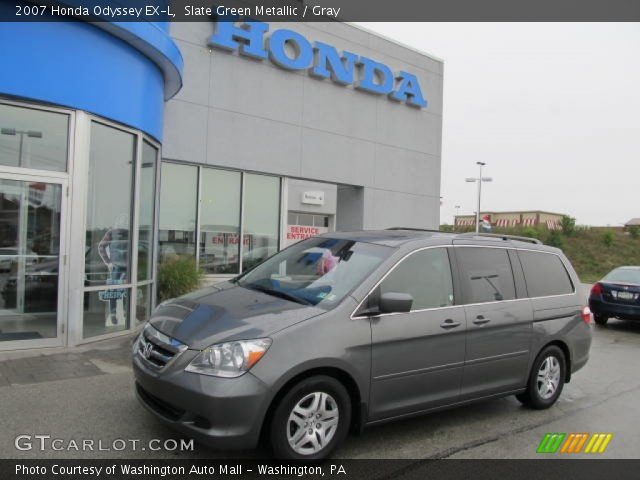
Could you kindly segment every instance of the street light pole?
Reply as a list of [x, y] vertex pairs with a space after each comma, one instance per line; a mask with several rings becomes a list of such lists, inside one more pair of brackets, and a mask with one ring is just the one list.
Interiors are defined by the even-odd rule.
[[487, 164], [483, 162], [476, 162], [479, 167], [480, 172], [479, 173], [478, 182], [477, 180], [478, 186], [477, 211], [476, 214], [476, 233], [479, 233], [480, 211], [481, 206], [481, 202], [482, 182], [483, 182], [482, 175], [482, 167]]
[[476, 233], [479, 233], [480, 214], [481, 208], [481, 204], [482, 182], [491, 182], [493, 178], [487, 177], [482, 177], [482, 168], [487, 164], [484, 162], [475, 162], [479, 167], [479, 177], [475, 178], [467, 178], [466, 181], [470, 183], [477, 182], [478, 184], [478, 196], [477, 200], [476, 223]]

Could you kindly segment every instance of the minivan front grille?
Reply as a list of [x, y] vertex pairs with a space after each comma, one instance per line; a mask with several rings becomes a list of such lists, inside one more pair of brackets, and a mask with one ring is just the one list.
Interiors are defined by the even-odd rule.
[[187, 346], [176, 340], [171, 338], [149, 325], [147, 325], [142, 332], [138, 340], [137, 349], [137, 353], [144, 362], [154, 368], [161, 369], [165, 367], [173, 360], [186, 350]]

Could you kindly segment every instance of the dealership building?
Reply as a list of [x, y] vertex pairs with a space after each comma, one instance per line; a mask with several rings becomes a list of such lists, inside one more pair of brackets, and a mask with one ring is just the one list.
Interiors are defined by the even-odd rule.
[[443, 70], [442, 61], [357, 27], [339, 22], [313, 23], [95, 23], [75, 22], [2, 23], [3, 67], [0, 79], [0, 350], [76, 345], [131, 332], [148, 318], [157, 300], [159, 267], [177, 257], [193, 258], [210, 283], [230, 278], [286, 246], [316, 233], [401, 226], [436, 228], [439, 224]]
[[[535, 210], [529, 211], [515, 211], [495, 212], [491, 211], [481, 212], [480, 217], [495, 227], [502, 228], [529, 227], [544, 227], [550, 230], [557, 230], [561, 228], [561, 221], [565, 214]], [[463, 228], [474, 227], [476, 222], [476, 214], [470, 215], [456, 215], [454, 223], [455, 227]]]

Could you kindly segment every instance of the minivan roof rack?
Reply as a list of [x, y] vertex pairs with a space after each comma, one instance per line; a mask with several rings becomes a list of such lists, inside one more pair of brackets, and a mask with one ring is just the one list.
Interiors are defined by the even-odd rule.
[[496, 239], [509, 240], [513, 240], [531, 243], [534, 244], [542, 245], [541, 241], [535, 238], [514, 235], [504, 234], [480, 233], [472, 232], [460, 233], [459, 236], [468, 237], [476, 237], [474, 236], [487, 237]]
[[442, 231], [433, 229], [428, 229], [409, 227], [391, 227], [386, 229], [386, 230], [395, 231], [403, 230], [408, 231], [429, 232], [438, 233], [442, 233]]

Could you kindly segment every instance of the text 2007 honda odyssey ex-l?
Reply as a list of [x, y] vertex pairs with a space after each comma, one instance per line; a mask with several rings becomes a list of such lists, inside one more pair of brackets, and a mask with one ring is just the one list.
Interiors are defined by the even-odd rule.
[[521, 402], [538, 410], [552, 406], [571, 376], [587, 362], [591, 340], [588, 309], [583, 308], [585, 299], [577, 290], [579, 279], [561, 251], [528, 239], [404, 230], [328, 234], [301, 241], [233, 280], [160, 304], [135, 343], [133, 358], [138, 399], [161, 420], [207, 444], [223, 448], [252, 448], [264, 434], [280, 458], [319, 459], [328, 455], [349, 433], [372, 424], [514, 393]]

